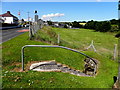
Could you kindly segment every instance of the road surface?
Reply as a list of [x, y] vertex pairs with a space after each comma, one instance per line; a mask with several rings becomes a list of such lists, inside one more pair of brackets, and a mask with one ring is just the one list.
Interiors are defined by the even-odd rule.
[[26, 28], [16, 28], [14, 29], [10, 29], [4, 30], [0, 30], [0, 44], [9, 40], [19, 35], [24, 33], [25, 32], [29, 30]]

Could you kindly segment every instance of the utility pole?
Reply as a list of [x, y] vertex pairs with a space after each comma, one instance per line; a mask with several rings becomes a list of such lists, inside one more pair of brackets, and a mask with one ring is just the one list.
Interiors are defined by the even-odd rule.
[[29, 37], [30, 41], [32, 37], [32, 32], [30, 28], [30, 26], [29, 15], [30, 12], [26, 12], [28, 13], [28, 18], [29, 30]]
[[28, 14], [28, 23], [29, 21], [29, 13], [31, 12], [27, 12]]
[[19, 20], [21, 20], [21, 16], [20, 9], [18, 13], [19, 16]]

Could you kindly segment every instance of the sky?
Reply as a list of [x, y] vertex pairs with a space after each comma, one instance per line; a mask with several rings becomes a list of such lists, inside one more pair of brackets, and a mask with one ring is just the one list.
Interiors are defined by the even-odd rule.
[[[7, 13], [5, 12], [10, 11], [11, 13], [19, 18], [20, 18], [18, 15], [19, 10], [20, 10], [20, 14], [21, 18], [25, 19], [29, 18], [28, 17], [28, 13], [26, 12], [30, 12], [29, 14], [30, 18], [34, 18], [34, 11], [37, 10], [38, 12], [39, 18], [41, 18], [45, 20], [50, 19], [48, 20], [57, 21], [66, 21], [70, 22], [75, 21], [87, 21], [92, 20], [101, 21], [113, 19], [117, 19], [118, 17], [118, 3], [116, 2], [101, 2], [98, 0], [100, 2], [6, 2], [2, 2], [2, 13]], [[109, 1], [107, 0], [100, 0], [103, 1]]]
[[9, 2], [97, 2], [95, 1], [100, 2], [118, 2], [118, 0], [2, 0], [0, 1]]

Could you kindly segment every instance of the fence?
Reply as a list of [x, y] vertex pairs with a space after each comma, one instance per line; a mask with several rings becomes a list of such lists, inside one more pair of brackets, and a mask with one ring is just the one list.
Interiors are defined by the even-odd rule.
[[38, 22], [33, 22], [29, 27], [29, 37], [31, 40], [33, 36], [34, 38], [34, 36], [38, 30], [42, 28], [44, 24], [44, 22], [40, 19], [38, 20], [36, 21]]

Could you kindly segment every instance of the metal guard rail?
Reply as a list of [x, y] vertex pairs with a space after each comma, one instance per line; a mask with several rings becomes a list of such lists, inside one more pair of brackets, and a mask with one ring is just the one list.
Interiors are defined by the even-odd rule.
[[74, 52], [76, 52], [83, 55], [92, 60], [94, 61], [92, 62], [96, 63], [94, 60], [95, 59], [93, 59], [87, 55], [81, 52], [74, 49], [69, 48], [67, 47], [54, 45], [26, 45], [22, 47], [21, 53], [22, 55], [21, 54], [22, 62], [22, 71], [24, 71], [24, 48], [27, 47], [48, 47], [61, 48], [73, 51]]

